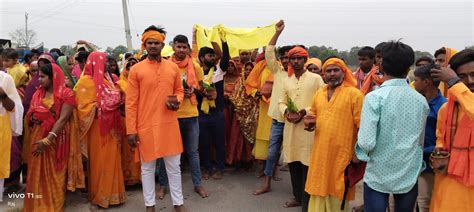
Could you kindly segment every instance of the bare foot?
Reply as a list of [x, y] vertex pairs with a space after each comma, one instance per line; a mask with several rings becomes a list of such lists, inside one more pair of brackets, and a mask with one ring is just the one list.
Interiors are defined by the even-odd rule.
[[301, 203], [297, 201], [293, 198], [294, 199], [288, 200], [290, 201], [285, 202], [284, 206], [285, 208], [296, 207], [301, 206]]
[[353, 208], [353, 211], [356, 212], [363, 212], [364, 210], [364, 205], [359, 205], [361, 206], [357, 206]]
[[285, 165], [279, 169], [281, 170], [279, 171], [289, 171], [289, 168], [287, 164]]
[[159, 200], [163, 200], [166, 195], [167, 191], [166, 187], [162, 186], [160, 186], [160, 188], [158, 192], [157, 191], [156, 196]]
[[271, 188], [266, 186], [261, 188], [260, 188], [256, 190], [255, 191], [253, 194], [253, 195], [258, 196], [258, 195], [266, 193], [271, 191]]
[[194, 191], [199, 194], [202, 198], [205, 198], [209, 196], [209, 195], [202, 186], [198, 186], [200, 187], [195, 187]]
[[209, 180], [210, 178], [210, 173], [208, 171], [204, 171], [202, 175], [202, 178], [205, 180]]
[[154, 212], [155, 210], [155, 206], [146, 206], [146, 212]]
[[180, 205], [178, 206], [174, 206], [175, 211], [178, 212], [185, 212], [186, 211], [184, 205]]
[[272, 178], [274, 181], [281, 181], [282, 179], [282, 178], [278, 176], [280, 175], [273, 175]]
[[223, 172], [221, 171], [216, 171], [212, 176], [213, 179], [216, 180], [221, 180], [223, 177]]

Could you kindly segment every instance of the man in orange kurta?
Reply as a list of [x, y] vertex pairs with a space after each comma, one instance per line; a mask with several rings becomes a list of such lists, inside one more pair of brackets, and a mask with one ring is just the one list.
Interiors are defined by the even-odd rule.
[[[443, 174], [439, 173], [435, 173], [435, 182], [431, 200], [430, 211], [436, 212], [441, 211], [474, 211], [474, 141], [473, 143], [474, 134], [474, 50], [470, 49], [466, 49], [453, 56], [449, 62], [450, 68], [444, 67], [440, 70], [432, 69], [431, 73], [434, 78], [443, 82], [448, 86], [448, 102], [440, 108], [438, 115], [436, 149], [450, 152], [450, 157], [447, 169], [447, 173]], [[436, 171], [437, 167], [432, 168]]]
[[184, 96], [184, 91], [182, 86], [180, 70], [176, 64], [171, 61], [165, 60], [161, 58], [161, 51], [164, 46], [165, 32], [164, 30], [155, 26], [149, 26], [142, 35], [142, 49], [146, 49], [148, 54], [147, 59], [133, 66], [129, 74], [126, 101], [126, 126], [129, 143], [134, 149], [136, 146], [135, 155], [136, 161], [141, 160], [142, 181], [144, 198], [147, 211], [154, 211], [155, 199], [155, 178], [156, 160], [163, 157], [168, 177], [171, 195], [176, 211], [181, 211], [183, 208], [183, 198], [181, 184], [180, 159], [183, 149], [177, 116], [177, 111]]
[[[344, 198], [344, 192], [346, 188], [344, 178], [344, 172], [351, 160], [354, 153], [357, 131], [359, 126], [362, 107], [363, 95], [356, 87], [356, 80], [352, 75], [351, 71], [341, 59], [335, 58], [331, 58], [324, 63], [322, 70], [323, 76], [328, 84], [323, 88], [317, 91], [313, 98], [310, 113], [316, 117], [316, 128], [314, 140], [306, 183], [305, 190], [311, 195], [309, 205], [309, 211], [339, 211], [341, 202]], [[355, 187], [347, 189], [347, 200], [353, 200], [355, 192]], [[348, 210], [347, 205], [344, 209]]]

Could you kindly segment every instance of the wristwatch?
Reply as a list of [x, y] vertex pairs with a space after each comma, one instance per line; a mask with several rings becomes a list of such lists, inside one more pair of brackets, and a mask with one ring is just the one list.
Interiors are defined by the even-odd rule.
[[449, 88], [451, 88], [451, 87], [459, 82], [460, 82], [460, 78], [456, 76], [457, 77], [450, 78], [447, 82]]

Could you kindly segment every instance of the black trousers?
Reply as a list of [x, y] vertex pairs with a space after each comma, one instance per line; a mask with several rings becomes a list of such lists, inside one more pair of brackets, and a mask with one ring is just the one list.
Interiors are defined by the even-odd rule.
[[308, 170], [308, 166], [306, 166], [300, 162], [292, 162], [288, 164], [291, 178], [291, 182], [294, 196], [296, 201], [300, 202], [302, 206], [302, 211], [304, 212], [308, 211], [308, 205], [310, 196], [305, 190], [305, 186], [307, 175]]

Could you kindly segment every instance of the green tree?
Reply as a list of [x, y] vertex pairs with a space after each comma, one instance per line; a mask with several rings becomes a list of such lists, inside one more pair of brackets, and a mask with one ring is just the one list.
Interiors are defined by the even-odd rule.
[[127, 47], [122, 45], [120, 45], [116, 47], [112, 50], [111, 54], [112, 52], [111, 56], [118, 60], [119, 60], [119, 55], [121, 54], [125, 54], [127, 51]]
[[426, 56], [432, 58], [433, 58], [433, 55], [430, 53], [429, 52], [416, 50], [415, 53], [415, 60], [416, 60], [422, 57]]

